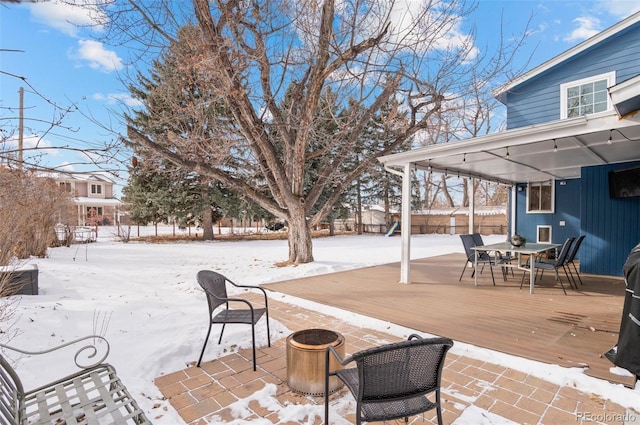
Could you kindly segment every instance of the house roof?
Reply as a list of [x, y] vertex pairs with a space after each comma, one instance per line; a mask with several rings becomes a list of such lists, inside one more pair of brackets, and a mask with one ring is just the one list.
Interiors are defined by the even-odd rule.
[[532, 79], [547, 71], [596, 45], [614, 35], [639, 22], [640, 22], [640, 12], [638, 12], [600, 32], [549, 60], [494, 90], [493, 95], [502, 102], [504, 102], [504, 96], [506, 93], [524, 82]]

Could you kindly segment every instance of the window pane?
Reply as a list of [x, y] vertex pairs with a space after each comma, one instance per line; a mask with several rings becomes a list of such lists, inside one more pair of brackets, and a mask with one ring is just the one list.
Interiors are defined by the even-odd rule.
[[579, 96], [579, 88], [577, 87], [571, 87], [567, 89], [567, 96], [568, 98], [575, 97]]
[[567, 104], [569, 108], [574, 108], [579, 106], [579, 102], [580, 98], [578, 97], [572, 97], [567, 100]]
[[590, 84], [585, 84], [581, 86], [580, 87], [580, 91], [582, 95], [587, 94], [589, 94], [593, 92], [593, 84], [589, 83]]
[[569, 109], [566, 116], [570, 118], [579, 116], [579, 108], [575, 107], [570, 109]]
[[607, 100], [607, 92], [605, 91], [599, 91], [594, 94], [594, 102], [598, 103], [601, 102], [606, 102]]
[[607, 89], [607, 80], [600, 80], [594, 83], [594, 89], [597, 91], [606, 91]]
[[550, 185], [543, 185], [545, 186], [541, 186], [541, 205], [540, 209], [542, 210], [549, 211], [552, 209], [552, 189]]
[[535, 211], [540, 209], [540, 186], [538, 185], [533, 184], [530, 186], [529, 201], [529, 210], [531, 211]]
[[599, 103], [596, 103], [594, 106], [594, 112], [601, 112], [606, 111], [608, 106], [607, 102], [603, 102]]
[[587, 94], [589, 95], [585, 95], [581, 96], [580, 103], [581, 101], [581, 105], [589, 105], [593, 104], [593, 94]]
[[593, 107], [592, 105], [588, 105], [581, 108], [581, 115], [584, 115], [593, 113]]

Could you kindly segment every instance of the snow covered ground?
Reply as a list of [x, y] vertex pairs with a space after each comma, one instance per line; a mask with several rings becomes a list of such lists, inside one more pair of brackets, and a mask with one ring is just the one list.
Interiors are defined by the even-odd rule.
[[[6, 342], [7, 335], [13, 335], [9, 344], [31, 350], [42, 350], [89, 334], [102, 334], [109, 340], [111, 351], [107, 361], [113, 365], [143, 409], [155, 412], [166, 410], [154, 423], [158, 425], [172, 425], [184, 423], [155, 387], [153, 379], [161, 375], [183, 369], [199, 356], [206, 319], [206, 300], [195, 279], [196, 272], [202, 269], [214, 269], [243, 284], [259, 284], [392, 262], [400, 261], [400, 238], [377, 235], [327, 237], [314, 240], [315, 263], [278, 268], [275, 264], [287, 258], [287, 240], [183, 242], [154, 244], [118, 241], [113, 228], [101, 227], [96, 243], [51, 249], [48, 258], [31, 260], [39, 269], [39, 296], [19, 296], [12, 329], [4, 328], [0, 342]], [[580, 390], [593, 393], [640, 412], [638, 389], [632, 390], [586, 376], [579, 370], [547, 365], [456, 342], [451, 352], [481, 359], [536, 375], [554, 383], [573, 386]], [[72, 359], [77, 347], [41, 356], [11, 356], [27, 389], [52, 380], [74, 370]], [[418, 258], [463, 251], [459, 236], [423, 235], [412, 237], [412, 258]], [[228, 327], [222, 345], [208, 344], [206, 359], [226, 354], [237, 341], [244, 341], [243, 347], [251, 347], [242, 327]], [[469, 409], [455, 423], [485, 423], [487, 411]], [[359, 317], [357, 325], [388, 331], [388, 325], [366, 317]], [[272, 335], [285, 336], [291, 332], [273, 319]], [[283, 295], [279, 300], [313, 308], [312, 303]], [[353, 314], [323, 307], [324, 311], [353, 319]], [[391, 326], [390, 330], [400, 336], [408, 333], [406, 329]], [[489, 243], [501, 241], [504, 235], [484, 238]], [[257, 339], [263, 340], [264, 327], [259, 325]], [[52, 361], [60, 367], [47, 367]], [[153, 233], [148, 227], [144, 232]]]

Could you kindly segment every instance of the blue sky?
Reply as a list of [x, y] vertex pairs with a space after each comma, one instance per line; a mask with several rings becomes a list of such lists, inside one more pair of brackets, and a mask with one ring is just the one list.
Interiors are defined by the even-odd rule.
[[[88, 29], [81, 29], [68, 22], [89, 23], [86, 14], [54, 1], [42, 3], [12, 3], [0, 2], [0, 127], [3, 139], [11, 138], [18, 123], [19, 88], [24, 86], [25, 126], [24, 138], [26, 147], [38, 140], [40, 146], [60, 147], [65, 146], [82, 149], [100, 146], [117, 137], [92, 121], [97, 121], [118, 131], [124, 131], [117, 113], [130, 101], [127, 90], [119, 78], [127, 71], [124, 64], [127, 52], [93, 41]], [[462, 25], [461, 32], [476, 28], [478, 48], [495, 45], [501, 31], [506, 35], [521, 33], [529, 19], [531, 33], [518, 56], [520, 61], [531, 59], [527, 68], [532, 68], [639, 10], [640, 4], [637, 0], [610, 1], [566, 0], [518, 1], [480, 0], [478, 8]], [[95, 169], [82, 164], [88, 161], [80, 153], [50, 148], [39, 160], [44, 165], [63, 167], [68, 170], [87, 171]], [[62, 126], [44, 134], [48, 127], [46, 123], [58, 118], [58, 114], [51, 105], [34, 93], [34, 89], [51, 102], [65, 107], [72, 106], [73, 111], [62, 119]]]

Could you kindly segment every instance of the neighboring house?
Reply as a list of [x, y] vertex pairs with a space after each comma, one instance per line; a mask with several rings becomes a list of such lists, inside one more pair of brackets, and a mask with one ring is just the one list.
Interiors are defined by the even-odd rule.
[[[421, 169], [502, 183], [510, 186], [510, 233], [519, 233], [529, 240], [561, 243], [569, 236], [587, 235], [578, 255], [582, 272], [603, 275], [622, 275], [622, 267], [629, 252], [640, 240], [640, 104], [640, 13], [637, 13], [535, 68], [494, 91], [494, 95], [507, 106], [507, 130], [458, 142], [432, 146], [380, 158], [387, 169], [402, 173], [406, 188], [403, 194], [403, 216], [410, 217], [408, 204], [410, 195], [407, 179], [413, 169]], [[409, 283], [408, 236], [403, 234], [402, 282]]]
[[73, 196], [73, 201], [76, 206], [77, 212], [77, 225], [81, 226], [90, 225], [117, 225], [118, 219], [122, 202], [115, 197], [113, 188], [114, 184], [112, 180], [101, 174], [96, 173], [92, 174], [74, 174], [50, 173], [45, 176], [54, 179], [60, 188]]

